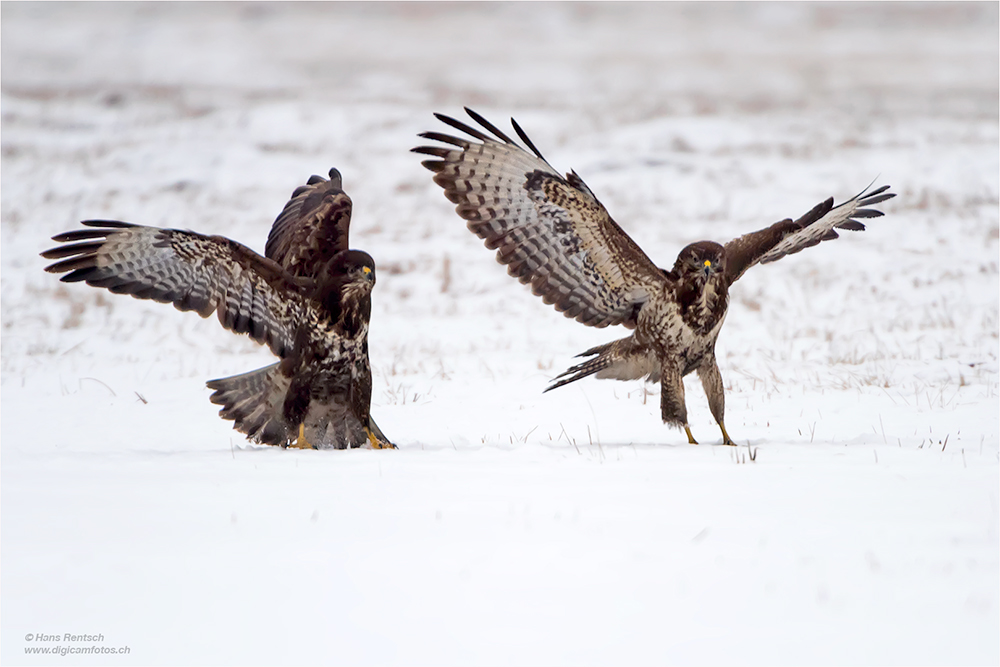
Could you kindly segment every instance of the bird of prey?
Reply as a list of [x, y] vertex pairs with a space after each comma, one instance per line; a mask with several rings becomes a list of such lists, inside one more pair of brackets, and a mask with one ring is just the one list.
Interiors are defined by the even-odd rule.
[[429, 131], [418, 136], [444, 145], [420, 146], [411, 150], [435, 158], [422, 161], [458, 213], [512, 275], [563, 314], [589, 326], [622, 325], [634, 331], [627, 337], [598, 346], [577, 355], [588, 359], [559, 375], [546, 391], [592, 375], [602, 379], [632, 380], [644, 377], [661, 385], [661, 418], [668, 425], [684, 429], [690, 443], [697, 444], [688, 423], [682, 377], [697, 371], [725, 444], [734, 444], [725, 428], [723, 384], [714, 349], [729, 304], [729, 288], [750, 266], [774, 261], [839, 235], [836, 230], [864, 230], [859, 220], [883, 215], [869, 207], [893, 197], [888, 185], [865, 191], [835, 207], [830, 197], [797, 220], [786, 219], [723, 244], [703, 240], [684, 247], [670, 270], [658, 268], [607, 212], [591, 190], [573, 170], [563, 177], [549, 164], [514, 120], [511, 125], [528, 150], [469, 108], [465, 110], [482, 130], [439, 113], [434, 116], [467, 138]]
[[340, 172], [331, 168], [329, 180], [315, 175], [295, 190], [271, 229], [263, 257], [231, 239], [175, 229], [162, 229], [109, 220], [84, 220], [83, 228], [52, 237], [63, 244], [41, 253], [44, 258], [61, 260], [46, 267], [46, 272], [61, 273], [63, 282], [79, 282], [144, 299], [150, 299], [207, 317], [215, 311], [223, 327], [267, 346], [281, 361], [241, 375], [209, 381], [212, 402], [222, 406], [221, 415], [254, 442], [285, 447], [340, 449], [353, 447], [394, 448], [370, 416], [371, 378], [367, 340], [376, 265], [367, 253], [347, 247], [352, 202], [343, 190]]

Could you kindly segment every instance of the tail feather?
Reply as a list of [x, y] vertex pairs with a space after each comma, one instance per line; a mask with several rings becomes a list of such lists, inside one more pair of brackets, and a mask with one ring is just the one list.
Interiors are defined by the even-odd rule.
[[555, 378], [552, 384], [544, 390], [546, 392], [594, 374], [599, 379], [633, 380], [648, 376], [655, 381], [659, 375], [659, 368], [655, 357], [648, 348], [637, 343], [633, 336], [588, 349], [577, 357], [591, 357], [591, 358], [570, 368]]
[[216, 391], [210, 396], [211, 402], [223, 406], [219, 413], [222, 418], [234, 421], [234, 428], [255, 441], [271, 445], [286, 445], [298, 435], [281, 418], [281, 406], [290, 381], [279, 372], [279, 363], [269, 366], [243, 374], [209, 381], [206, 386]]

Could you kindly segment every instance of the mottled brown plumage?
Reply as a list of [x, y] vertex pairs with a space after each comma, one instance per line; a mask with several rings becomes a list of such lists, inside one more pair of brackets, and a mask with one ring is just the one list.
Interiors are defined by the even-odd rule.
[[363, 446], [392, 447], [370, 416], [371, 375], [367, 344], [371, 289], [375, 283], [374, 263], [368, 254], [347, 247], [352, 202], [342, 190], [340, 173], [333, 169], [330, 181], [315, 175], [295, 191], [271, 229], [265, 257], [225, 237], [104, 220], [83, 220], [84, 228], [57, 235], [52, 239], [64, 244], [41, 253], [44, 258], [61, 260], [45, 268], [51, 273], [63, 273], [62, 282], [83, 282], [121, 294], [173, 304], [181, 311], [193, 310], [204, 317], [216, 312], [222, 327], [266, 345], [281, 361], [246, 374], [209, 381], [213, 402], [223, 406], [219, 414], [252, 440], [270, 445], [342, 448]]
[[348, 249], [349, 228], [352, 212], [352, 201], [342, 189], [342, 177], [338, 170], [330, 169], [329, 180], [317, 175], [310, 176], [306, 184], [295, 189], [290, 199], [273, 223], [265, 248], [265, 256], [277, 262], [292, 275], [303, 277], [315, 278], [319, 273], [337, 253]]
[[733, 444], [724, 427], [724, 390], [713, 350], [728, 308], [730, 286], [752, 265], [769, 262], [838, 236], [836, 229], [864, 230], [858, 219], [881, 216], [878, 210], [863, 208], [893, 197], [886, 186], [864, 192], [835, 208], [831, 197], [795, 221], [787, 219], [722, 245], [709, 241], [695, 242], [682, 249], [670, 271], [659, 269], [612, 218], [575, 171], [563, 176], [550, 166], [514, 120], [511, 124], [528, 151], [478, 114], [466, 108], [469, 115], [486, 132], [447, 116], [435, 114], [440, 121], [473, 139], [426, 131], [420, 136], [446, 145], [420, 146], [412, 151], [434, 157], [423, 162], [472, 232], [481, 237], [508, 271], [547, 303], [584, 324], [598, 327], [619, 324], [634, 330], [629, 337], [590, 349], [578, 356], [590, 358], [562, 373], [546, 391], [591, 375], [622, 380], [644, 378], [661, 383], [661, 416], [665, 423], [685, 429], [690, 442], [694, 442], [687, 420], [682, 377], [697, 371], [726, 444]]

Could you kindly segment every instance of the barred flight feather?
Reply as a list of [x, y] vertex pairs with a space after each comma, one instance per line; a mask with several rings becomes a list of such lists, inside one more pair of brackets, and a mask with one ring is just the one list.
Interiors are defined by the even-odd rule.
[[497, 250], [497, 262], [507, 265], [509, 274], [531, 287], [534, 293], [566, 315], [588, 325], [600, 327], [616, 324], [635, 327], [635, 307], [664, 285], [662, 273], [613, 220], [575, 173], [563, 178], [542, 157], [520, 127], [514, 124], [517, 135], [532, 149], [530, 154], [481, 116], [467, 109], [471, 118], [495, 136], [491, 136], [450, 117], [435, 114], [444, 123], [476, 139], [479, 143], [436, 132], [423, 132], [422, 137], [456, 147], [422, 146], [412, 150], [440, 159], [422, 161], [463, 219], [467, 220], [469, 229], [483, 239], [488, 248]]
[[186, 231], [162, 229], [104, 221], [83, 221], [85, 225], [98, 228], [57, 235], [54, 239], [70, 243], [42, 253], [43, 257], [62, 260], [46, 267], [47, 272], [66, 273], [61, 279], [66, 282], [82, 281], [96, 287], [103, 287], [116, 294], [128, 294], [138, 298], [173, 304], [181, 311], [195, 311], [204, 318], [216, 311], [223, 326], [238, 333], [249, 333], [252, 339], [268, 346], [276, 353], [287, 345], [293, 334], [286, 324], [262, 315], [274, 304], [291, 297], [296, 301], [296, 310], [305, 311], [305, 300], [296, 293], [296, 287], [278, 266], [236, 243], [221, 237], [209, 237]]

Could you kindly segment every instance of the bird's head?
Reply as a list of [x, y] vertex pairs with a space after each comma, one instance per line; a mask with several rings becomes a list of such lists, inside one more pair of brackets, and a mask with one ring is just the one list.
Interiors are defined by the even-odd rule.
[[347, 250], [338, 253], [328, 262], [318, 279], [320, 292], [325, 294], [319, 298], [324, 301], [329, 300], [328, 307], [333, 313], [339, 311], [339, 304], [342, 298], [349, 296], [353, 300], [363, 299], [369, 295], [375, 283], [375, 265], [372, 257], [363, 251]]
[[723, 275], [726, 267], [725, 249], [722, 245], [709, 241], [702, 241], [686, 246], [679, 254], [673, 270], [680, 277], [694, 280], [700, 283], [704, 283]]
[[365, 252], [356, 250], [348, 250], [337, 254], [331, 261], [330, 266], [335, 275], [342, 276], [345, 286], [349, 285], [354, 289], [366, 292], [370, 292], [376, 281], [375, 266], [372, 257]]

